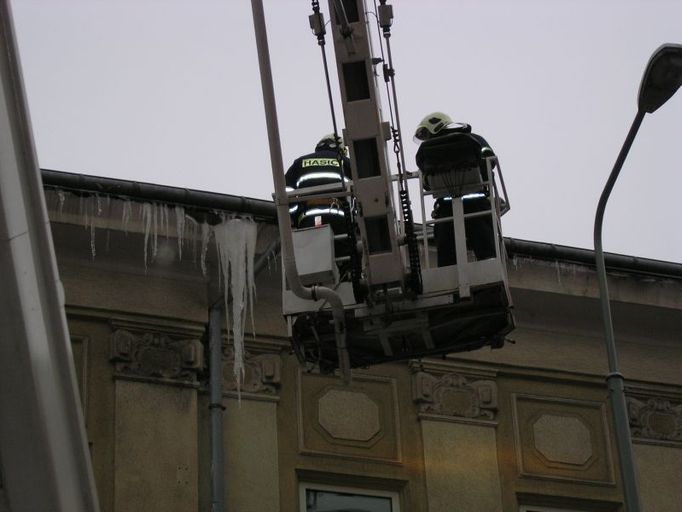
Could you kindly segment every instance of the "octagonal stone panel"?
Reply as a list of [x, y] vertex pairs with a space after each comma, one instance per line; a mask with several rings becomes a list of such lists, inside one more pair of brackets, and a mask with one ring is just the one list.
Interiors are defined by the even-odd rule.
[[537, 450], [549, 461], [575, 465], [583, 465], [589, 460], [593, 453], [590, 431], [583, 421], [576, 417], [544, 414], [533, 423], [534, 444]]
[[356, 441], [368, 441], [378, 433], [381, 429], [378, 405], [365, 394], [360, 392], [331, 389], [324, 394], [319, 400], [319, 406], [318, 419], [319, 423], [330, 436], [337, 439]]
[[353, 382], [349, 385], [340, 384], [338, 376], [317, 374], [299, 369], [297, 396], [298, 422], [298, 448], [302, 455], [317, 455], [362, 461], [381, 461], [395, 463], [402, 463], [401, 423], [396, 380], [390, 377], [363, 374], [359, 371], [353, 375]]
[[[601, 394], [589, 394], [584, 398], [566, 398], [554, 396], [522, 394], [513, 394], [515, 434], [519, 475], [526, 477], [613, 487], [616, 483], [605, 403]], [[548, 386], [548, 390], [552, 392], [552, 387]], [[587, 399], [593, 397], [598, 399]]]

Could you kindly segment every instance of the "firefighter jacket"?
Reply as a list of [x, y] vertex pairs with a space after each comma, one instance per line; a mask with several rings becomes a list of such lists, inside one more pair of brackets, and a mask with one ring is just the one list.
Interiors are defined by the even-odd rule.
[[[329, 149], [321, 149], [298, 158], [292, 163], [285, 175], [286, 186], [288, 191], [309, 187], [332, 184], [351, 179], [350, 160], [344, 155], [339, 163], [337, 151]], [[290, 212], [294, 225], [298, 227], [309, 224], [308, 217], [321, 216], [327, 221], [330, 217], [343, 217], [343, 210], [340, 206], [329, 199], [316, 199], [297, 203], [290, 203]], [[341, 172], [341, 166], [343, 170], [343, 176]]]
[[490, 156], [494, 156], [494, 153], [485, 139], [477, 134], [472, 133], [469, 124], [463, 127], [449, 130], [444, 130], [433, 138], [423, 142], [419, 147], [416, 156], [417, 165], [424, 175], [425, 181], [425, 189], [429, 191], [428, 184], [431, 176], [443, 173], [448, 173], [457, 168], [479, 167], [482, 179], [487, 181], [487, 171], [484, 158]]

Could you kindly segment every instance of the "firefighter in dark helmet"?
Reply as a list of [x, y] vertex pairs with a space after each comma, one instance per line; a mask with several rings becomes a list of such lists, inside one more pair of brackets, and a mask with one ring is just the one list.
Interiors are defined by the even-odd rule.
[[[328, 185], [345, 182], [351, 179], [350, 159], [346, 156], [347, 151], [342, 138], [333, 134], [327, 134], [317, 144], [313, 153], [304, 155], [296, 159], [285, 174], [287, 190], [291, 191], [314, 186]], [[335, 234], [342, 234], [347, 232], [347, 222], [345, 215], [349, 211], [343, 199], [317, 198], [290, 204], [290, 214], [294, 228], [305, 228], [329, 224]], [[343, 256], [348, 254], [347, 244], [337, 243], [335, 248], [336, 256]]]

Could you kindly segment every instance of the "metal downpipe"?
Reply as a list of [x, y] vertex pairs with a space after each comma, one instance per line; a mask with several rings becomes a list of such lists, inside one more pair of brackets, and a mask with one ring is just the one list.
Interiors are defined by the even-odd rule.
[[345, 382], [350, 381], [350, 366], [345, 337], [345, 319], [343, 303], [339, 295], [332, 289], [318, 286], [312, 287], [305, 287], [301, 284], [294, 257], [292, 234], [285, 186], [284, 173], [275, 99], [265, 21], [262, 0], [251, 0], [264, 104], [275, 193], [275, 202], [281, 241], [282, 259], [289, 286], [294, 294], [306, 300], [316, 300], [321, 299], [327, 301], [331, 307], [334, 320], [337, 349], [339, 353], [339, 366]]
[[[224, 426], [223, 385], [222, 330], [224, 309], [230, 302], [226, 305], [224, 299], [220, 298], [209, 308], [209, 342], [210, 364], [209, 380], [210, 400], [209, 406], [211, 417], [211, 456], [210, 463], [211, 485], [211, 512], [224, 512], [224, 484]], [[257, 276], [267, 266], [268, 256], [279, 251], [280, 247], [280, 239], [274, 239], [254, 263], [254, 275]]]
[[210, 386], [211, 440], [211, 512], [224, 512], [224, 464], [223, 413], [225, 409], [222, 402], [223, 363], [222, 358], [222, 337], [223, 311], [224, 305], [222, 301], [210, 307], [209, 316]]

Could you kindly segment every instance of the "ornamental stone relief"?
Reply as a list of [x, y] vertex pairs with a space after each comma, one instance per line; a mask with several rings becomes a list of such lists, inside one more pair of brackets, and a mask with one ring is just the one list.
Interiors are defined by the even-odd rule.
[[[276, 395], [280, 386], [281, 380], [281, 360], [279, 356], [275, 354], [266, 354], [254, 355], [245, 349], [244, 358], [244, 378], [240, 388], [240, 392], [270, 395]], [[227, 392], [237, 392], [237, 384], [233, 373], [234, 355], [233, 347], [230, 345], [223, 344], [223, 356], [225, 363], [223, 373], [223, 389]]]
[[682, 443], [682, 403], [658, 397], [642, 397], [636, 398], [628, 395], [627, 402], [631, 429], [633, 437], [645, 440]]
[[491, 380], [470, 380], [463, 376], [455, 373], [450, 373], [437, 377], [423, 371], [418, 371], [413, 374], [413, 399], [416, 404], [420, 415], [433, 415], [445, 418], [462, 418], [474, 420], [494, 420], [497, 412], [497, 388], [495, 382]]
[[133, 332], [123, 329], [116, 329], [111, 338], [111, 361], [115, 364], [117, 376], [184, 383], [193, 385], [197, 383], [197, 374], [203, 367], [203, 347], [199, 339], [188, 339], [163, 333], [153, 332]]

